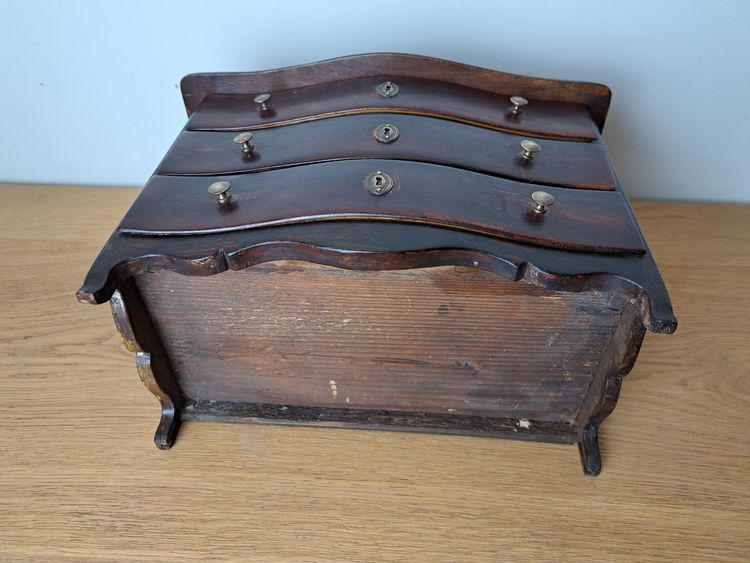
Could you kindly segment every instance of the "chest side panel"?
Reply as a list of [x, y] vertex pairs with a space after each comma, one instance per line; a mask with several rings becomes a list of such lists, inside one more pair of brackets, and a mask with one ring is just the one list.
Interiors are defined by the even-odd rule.
[[519, 418], [571, 423], [590, 385], [599, 360], [619, 320], [620, 310], [601, 292], [561, 293], [510, 282], [494, 274], [471, 268], [450, 267], [374, 272], [351, 271], [297, 262], [275, 262], [205, 278], [187, 277], [168, 272], [147, 273], [137, 278], [140, 290], [162, 336], [181, 385], [188, 399], [362, 409], [380, 409]]

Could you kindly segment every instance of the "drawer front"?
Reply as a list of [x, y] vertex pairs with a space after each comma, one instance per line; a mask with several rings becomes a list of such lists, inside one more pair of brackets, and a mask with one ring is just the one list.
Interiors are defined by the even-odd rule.
[[390, 79], [386, 76], [340, 81], [308, 87], [270, 92], [270, 109], [263, 111], [254, 100], [255, 95], [209, 95], [196, 109], [186, 127], [190, 130], [235, 130], [264, 128], [342, 115], [375, 112], [401, 113], [432, 116], [525, 135], [565, 139], [592, 140], [597, 138], [597, 130], [585, 106], [581, 104], [544, 101], [532, 99], [515, 115], [510, 97], [519, 93], [498, 94], [440, 81], [414, 78], [394, 78], [393, 82], [398, 88], [398, 94], [392, 97], [384, 97], [378, 94], [377, 87]]
[[[157, 174], [213, 175], [259, 171], [305, 163], [358, 158], [400, 159], [447, 165], [527, 182], [588, 189], [613, 190], [617, 184], [604, 147], [599, 141], [587, 143], [551, 140], [540, 140], [541, 151], [530, 161], [521, 157], [523, 137], [427, 117], [404, 115], [370, 114], [343, 117], [257, 131], [252, 140], [256, 150], [249, 159], [238, 144], [232, 142], [237, 133], [185, 131], [181, 134], [157, 170]], [[376, 141], [375, 129], [385, 124], [395, 126], [399, 133], [395, 141], [387, 143]]]
[[[534, 186], [448, 167], [412, 162], [380, 160], [353, 160], [315, 164], [236, 176], [190, 177], [154, 176], [123, 220], [120, 232], [144, 235], [177, 235], [206, 234], [297, 223], [338, 220], [379, 220], [426, 224], [460, 229], [522, 242], [570, 250], [605, 253], [644, 253], [645, 246], [621, 193], [545, 188], [558, 201], [542, 216], [532, 210]], [[365, 179], [376, 171], [386, 172], [393, 181], [393, 188], [382, 195], [375, 195], [367, 189]], [[229, 181], [231, 198], [228, 203], [221, 203], [206, 191], [208, 186], [219, 179]]]

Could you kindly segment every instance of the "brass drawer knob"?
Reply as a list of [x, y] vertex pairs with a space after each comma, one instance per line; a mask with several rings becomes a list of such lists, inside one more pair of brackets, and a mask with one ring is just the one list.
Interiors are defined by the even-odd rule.
[[250, 142], [253, 138], [253, 132], [244, 132], [237, 135], [233, 138], [233, 142], [239, 145], [243, 153], [249, 156], [254, 152], [255, 146]]
[[230, 183], [226, 181], [220, 181], [211, 184], [208, 188], [208, 192], [213, 195], [217, 196], [218, 202], [222, 204], [228, 202], [231, 198], [231, 194], [229, 193], [230, 187]]
[[533, 141], [526, 139], [521, 141], [521, 146], [523, 150], [521, 154], [522, 158], [528, 160], [532, 160], [536, 154], [543, 148], [537, 143]]
[[551, 206], [553, 206], [555, 202], [555, 199], [553, 195], [547, 192], [541, 191], [537, 191], [532, 193], [531, 198], [534, 203], [532, 210], [536, 213], [541, 214], [545, 214]]
[[522, 107], [528, 104], [528, 100], [522, 97], [518, 96], [513, 96], [510, 98], [511, 104], [512, 102], [511, 112], [513, 115], [517, 115], [521, 113]]
[[258, 106], [258, 110], [261, 112], [266, 112], [272, 108], [269, 102], [272, 94], [265, 93], [255, 96], [254, 101]]
[[393, 97], [397, 95], [399, 91], [397, 84], [391, 81], [387, 81], [378, 85], [376, 89], [377, 93], [382, 97], [387, 98]]

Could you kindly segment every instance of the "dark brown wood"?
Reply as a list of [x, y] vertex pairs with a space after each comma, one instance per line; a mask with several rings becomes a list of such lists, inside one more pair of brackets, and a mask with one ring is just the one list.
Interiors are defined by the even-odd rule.
[[162, 340], [155, 327], [148, 311], [144, 305], [133, 280], [128, 280], [120, 285], [120, 289], [112, 295], [111, 306], [114, 320], [126, 348], [135, 354], [137, 371], [144, 384], [160, 402], [162, 410], [161, 418], [154, 436], [154, 443], [161, 449], [170, 449], [174, 442], [181, 423], [180, 413], [185, 403], [180, 386], [176, 378]]
[[583, 291], [590, 289], [623, 293], [638, 302], [642, 325], [655, 332], [671, 334], [678, 327], [663, 281], [650, 253], [625, 259], [615, 256], [563, 252], [538, 246], [524, 245], [471, 233], [429, 226], [371, 221], [341, 221], [290, 225], [264, 229], [180, 237], [154, 237], [132, 236], [115, 232], [93, 264], [77, 294], [79, 302], [96, 304], [107, 302], [121, 283], [143, 272], [162, 269], [193, 276], [211, 276], [229, 269], [238, 270], [273, 260], [299, 260], [349, 269], [376, 270], [416, 268], [444, 265], [476, 266], [501, 274], [507, 278], [554, 290]]
[[[549, 140], [539, 141], [543, 149], [531, 162], [522, 158], [521, 137], [420, 116], [370, 114], [343, 117], [257, 131], [253, 139], [256, 149], [251, 159], [232, 141], [236, 133], [184, 131], [178, 138], [157, 170], [158, 174], [209, 175], [257, 171], [323, 161], [364, 158], [394, 159], [442, 164], [530, 183], [602, 190], [614, 190], [616, 182], [603, 145], [598, 142], [585, 143]], [[395, 142], [386, 144], [377, 141], [373, 136], [374, 129], [384, 123], [395, 125], [401, 134]]]
[[[78, 298], [85, 301], [106, 299], [108, 288], [115, 286], [117, 277], [127, 279], [155, 269], [175, 270], [187, 275], [210, 275], [228, 269], [242, 269], [266, 260], [296, 258], [311, 262], [330, 263], [350, 268], [378, 270], [401, 267], [422, 267], [444, 263], [472, 265], [495, 271], [512, 279], [521, 279], [541, 286], [569, 291], [599, 290], [627, 296], [635, 303], [638, 319], [634, 331], [645, 322], [654, 330], [672, 332], [676, 326], [661, 282], [650, 258], [646, 255], [642, 264], [605, 257], [597, 259], [592, 255], [567, 261], [575, 257], [540, 248], [526, 247], [536, 263], [545, 262], [559, 271], [582, 272], [591, 271], [589, 275], [549, 275], [536, 266], [519, 268], [526, 263], [524, 258], [515, 258], [516, 265], [480, 251], [452, 250], [391, 253], [365, 252], [332, 252], [327, 248], [332, 244], [347, 246], [340, 237], [343, 225], [339, 223], [297, 225], [267, 230], [200, 237], [207, 245], [202, 252], [196, 237], [174, 238], [167, 242], [164, 238], [130, 237], [115, 235], [87, 280], [89, 289], [82, 288]], [[346, 230], [349, 237], [357, 238], [357, 232], [361, 230], [362, 241], [377, 240], [380, 246], [393, 248], [396, 241], [404, 249], [404, 240], [419, 248], [425, 243], [419, 233], [425, 231], [433, 245], [448, 247], [468, 238], [475, 247], [482, 247], [481, 241], [490, 239], [470, 234], [415, 225], [385, 225], [374, 223], [352, 223]], [[304, 244], [274, 242], [264, 243], [257, 236], [255, 245], [246, 246], [250, 234], [273, 234], [287, 239], [328, 240], [324, 246], [314, 247]], [[222, 413], [221, 409], [207, 413], [198, 409], [193, 418], [227, 420], [244, 411], [242, 407]], [[626, 352], [619, 365], [626, 365], [634, 359], [631, 346]], [[619, 265], [621, 275], [601, 275], [593, 272], [616, 270]], [[505, 256], [509, 257], [523, 247], [507, 246]], [[494, 240], [495, 252], [501, 252], [506, 243]], [[170, 256], [154, 254], [156, 247], [162, 252], [171, 246]], [[231, 251], [232, 244], [240, 244], [242, 251]], [[502, 435], [501, 431], [488, 431], [488, 435]], [[207, 252], [208, 247], [222, 249], [217, 252]], [[378, 231], [387, 232], [389, 236], [378, 237]], [[648, 287], [650, 294], [643, 293], [642, 287]], [[101, 278], [97, 271], [109, 273]], [[225, 236], [226, 250], [220, 241]], [[97, 290], [93, 288], [101, 283], [106, 284]], [[535, 438], [544, 439], [545, 434], [541, 433]], [[118, 248], [127, 251], [118, 255]], [[627, 278], [639, 280], [633, 284]], [[651, 273], [658, 277], [650, 280]], [[448, 237], [440, 242], [440, 236]]]
[[536, 137], [590, 141], [596, 139], [596, 128], [583, 104], [531, 100], [519, 115], [512, 113], [509, 96], [454, 84], [441, 80], [429, 80], [401, 77], [397, 79], [399, 95], [385, 99], [376, 93], [377, 86], [392, 77], [374, 76], [363, 79], [339, 81], [305, 88], [272, 91], [272, 111], [258, 111], [252, 94], [208, 96], [195, 110], [186, 127], [190, 130], [222, 130], [261, 129], [344, 115], [376, 112], [381, 113], [422, 115], [456, 121], [496, 130]]
[[545, 79], [516, 75], [418, 55], [387, 53], [375, 53], [349, 56], [297, 66], [257, 72], [231, 73], [203, 73], [187, 75], [181, 82], [181, 89], [188, 115], [192, 114], [207, 96], [217, 94], [243, 95], [294, 89], [340, 81], [385, 76], [395, 79], [402, 77], [446, 81], [458, 85], [494, 93], [507, 97], [515, 95], [538, 101], [563, 102], [585, 105], [599, 129], [603, 128], [611, 97], [610, 89], [602, 84]]
[[[188, 235], [216, 233], [295, 223], [341, 220], [375, 220], [420, 223], [460, 229], [538, 245], [579, 251], [616, 254], [643, 254], [645, 246], [636, 226], [628, 214], [626, 201], [620, 193], [544, 188], [556, 198], [556, 204], [544, 215], [534, 214], [531, 196], [536, 187], [449, 168], [412, 162], [372, 160], [325, 163], [240, 176], [202, 178], [154, 176], [121, 223], [120, 232], [143, 235]], [[364, 179], [374, 171], [384, 171], [394, 179], [395, 187], [385, 195], [375, 196], [365, 188]], [[230, 181], [232, 198], [229, 204], [221, 204], [206, 191], [209, 184], [222, 179]], [[595, 239], [590, 236], [593, 229], [599, 233]]]
[[239, 422], [292, 426], [303, 426], [413, 432], [466, 436], [509, 438], [529, 441], [568, 444], [575, 443], [576, 435], [568, 424], [537, 421], [527, 429], [519, 427], [519, 420], [515, 418], [492, 418], [477, 416], [449, 414], [445, 415], [409, 411], [377, 410], [319, 407], [304, 407], [270, 404], [242, 403], [230, 401], [188, 401], [182, 413], [182, 421]]
[[[517, 77], [435, 60], [399, 55], [368, 55], [263, 73], [189, 76], [182, 83], [189, 113], [210, 95], [203, 109], [220, 126], [244, 115], [243, 99], [269, 90], [305, 118], [278, 111], [256, 129], [257, 157], [244, 161], [227, 131], [185, 132], [161, 170], [177, 163], [172, 175], [155, 175], [98, 256], [76, 297], [84, 303], [102, 303], [112, 298], [115, 320], [147, 386], [162, 402], [162, 419], [155, 439], [162, 448], [172, 444], [180, 420], [226, 420], [493, 436], [578, 444], [585, 473], [594, 475], [602, 469], [597, 429], [615, 406], [623, 378], [633, 366], [646, 330], [671, 334], [677, 326], [665, 288], [593, 125], [602, 126], [610, 96], [606, 87]], [[538, 108], [554, 108], [540, 101], [585, 105], [593, 118], [591, 142], [542, 140], [543, 150], [521, 175], [510, 162], [497, 164], [495, 148], [511, 137], [490, 116], [481, 128], [462, 123], [460, 98], [489, 101], [488, 92], [502, 99], [508, 92], [530, 98]], [[415, 138], [374, 149], [357, 128], [381, 118], [371, 113], [299, 123], [310, 117], [329, 117], [320, 88], [341, 92], [341, 106], [362, 84], [332, 84], [388, 76], [416, 89], [420, 80], [449, 81], [431, 99], [423, 90], [421, 102], [433, 117], [387, 113]], [[541, 180], [558, 201], [546, 215], [533, 215], [529, 198]], [[395, 188], [376, 197], [365, 190], [364, 177], [377, 169], [393, 175]], [[223, 206], [205, 191], [209, 183], [220, 178], [232, 182], [232, 200]], [[544, 133], [580, 130], [578, 117], [561, 107], [558, 124], [544, 124]], [[608, 170], [611, 190], [571, 189], [571, 184], [603, 187], [601, 170]], [[518, 123], [531, 129], [542, 123], [541, 111]], [[441, 143], [446, 135], [458, 144]], [[502, 177], [514, 173], [521, 182]]]
[[581, 461], [585, 474], [598, 475], [601, 470], [601, 462], [598, 444], [598, 427], [616, 406], [622, 379], [631, 370], [645, 334], [645, 329], [642, 323], [638, 322], [638, 313], [636, 308], [622, 307], [620, 321], [612, 333], [609, 342], [605, 345], [589, 390], [577, 415], [578, 428], [581, 432], [578, 443]]
[[254, 266], [243, 271], [198, 278], [161, 271], [135, 277], [146, 306], [157, 318], [183, 392], [191, 399], [319, 407], [466, 415], [566, 423], [574, 432], [576, 415], [592, 382], [602, 350], [611, 339], [627, 301], [613, 303], [610, 295], [599, 291], [559, 292], [525, 286], [477, 268], [445, 266], [434, 268], [369, 272], [282, 261]]
[[578, 445], [582, 466], [585, 474], [595, 476], [601, 472], [601, 460], [598, 439], [598, 424], [591, 423], [586, 426], [580, 439]]

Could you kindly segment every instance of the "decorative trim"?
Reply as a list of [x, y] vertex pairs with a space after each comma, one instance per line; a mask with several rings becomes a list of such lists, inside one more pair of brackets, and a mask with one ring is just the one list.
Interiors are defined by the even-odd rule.
[[154, 442], [159, 449], [167, 449], [171, 448], [174, 442], [181, 423], [181, 417], [178, 415], [174, 400], [159, 384], [151, 364], [151, 354], [143, 352], [136, 352], [136, 366], [140, 378], [149, 391], [155, 395], [160, 402], [162, 409], [161, 418], [154, 436]]
[[185, 401], [163, 345], [156, 331], [135, 285], [131, 279], [123, 283], [121, 288], [112, 295], [111, 306], [115, 324], [127, 349], [135, 354], [137, 371], [146, 388], [158, 399], [161, 405], [161, 418], [154, 436], [155, 445], [162, 450], [171, 448], [176, 438], [181, 422], [180, 413], [184, 405]]
[[241, 270], [257, 264], [277, 260], [299, 260], [346, 269], [365, 270], [388, 270], [420, 268], [447, 265], [475, 267], [499, 274], [513, 281], [521, 281], [550, 290], [579, 292], [592, 290], [603, 291], [620, 290], [639, 303], [643, 325], [655, 332], [670, 333], [676, 331], [677, 322], [667, 301], [660, 314], [656, 314], [652, 298], [642, 285], [618, 274], [583, 272], [572, 274], [560, 274], [547, 271], [531, 262], [515, 263], [507, 259], [477, 250], [448, 248], [403, 252], [352, 251], [318, 246], [304, 243], [275, 241], [251, 245], [230, 252], [221, 247], [208, 255], [176, 256], [154, 253], [114, 261], [105, 264], [95, 263], [77, 295], [79, 302], [96, 304], [106, 302], [123, 281], [147, 270], [169, 270], [185, 275], [213, 276], [229, 269]]

